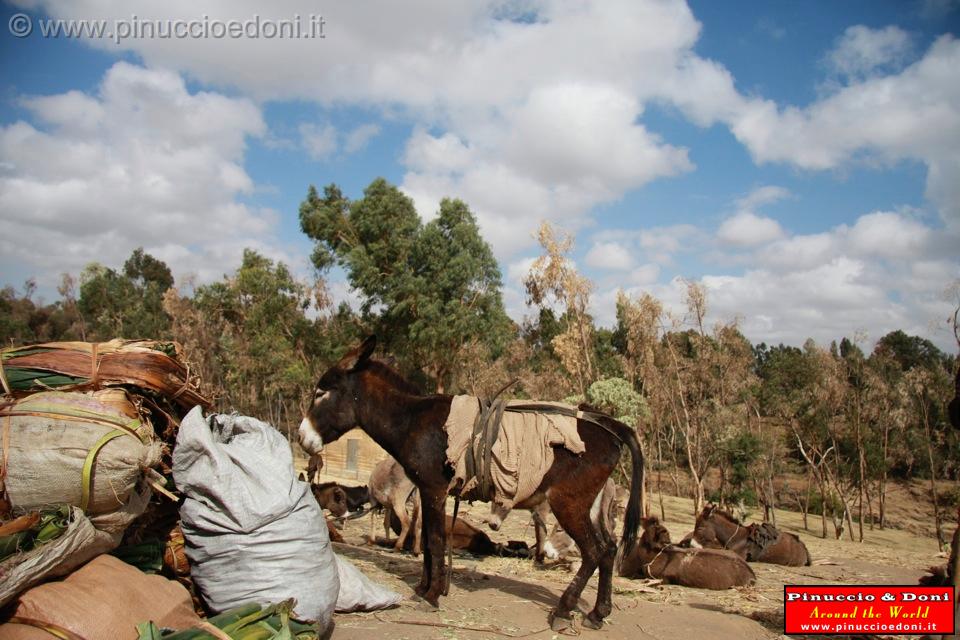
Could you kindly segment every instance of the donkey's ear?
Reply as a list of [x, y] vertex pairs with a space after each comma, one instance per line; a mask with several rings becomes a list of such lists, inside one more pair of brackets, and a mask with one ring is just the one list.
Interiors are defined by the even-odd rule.
[[366, 362], [371, 356], [376, 346], [377, 340], [376, 335], [369, 335], [361, 344], [359, 348], [358, 363]]
[[340, 365], [344, 370], [352, 371], [361, 367], [368, 361], [376, 346], [376, 335], [371, 335], [364, 340], [356, 349], [352, 350], [341, 360]]

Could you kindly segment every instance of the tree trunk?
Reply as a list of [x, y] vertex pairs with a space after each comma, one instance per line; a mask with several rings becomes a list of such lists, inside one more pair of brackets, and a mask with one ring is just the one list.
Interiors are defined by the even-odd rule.
[[930, 481], [931, 495], [934, 509], [936, 533], [939, 549], [942, 553], [944, 549], [945, 543], [942, 527], [942, 515], [940, 511], [936, 480], [936, 466], [935, 466], [929, 416], [926, 403], [923, 398], [919, 398], [921, 407], [926, 439], [928, 459], [930, 470]]
[[803, 517], [804, 529], [805, 531], [809, 531], [808, 521], [809, 505], [811, 486], [811, 471], [808, 469], [803, 500], [801, 504], [801, 508]]
[[842, 486], [840, 475], [840, 462], [839, 453], [834, 444], [833, 449], [836, 461], [836, 473], [831, 469], [829, 461], [823, 458], [828, 478], [842, 504], [843, 511], [840, 516], [840, 526], [836, 526], [837, 517], [834, 517], [835, 523], [835, 531], [838, 539], [842, 536], [843, 528], [843, 522], [846, 521], [849, 536], [851, 541], [855, 540], [854, 535], [852, 517], [852, 511], [847, 493]]
[[702, 478], [699, 477], [694, 469], [693, 465], [690, 465], [689, 467], [693, 484], [693, 491], [694, 507], [693, 514], [695, 517], [699, 514], [703, 507], [705, 502], [702, 482]]
[[658, 500], [660, 509], [661, 521], [666, 521], [665, 510], [665, 505], [663, 496], [662, 485], [662, 471], [658, 468], [657, 478], [657, 482]]
[[776, 526], [776, 504], [777, 502], [772, 472], [767, 478], [769, 485], [769, 494], [770, 516], [770, 520], [773, 525]]
[[885, 530], [887, 480], [888, 466], [889, 433], [890, 431], [889, 426], [885, 423], [883, 430], [883, 442], [882, 446], [883, 456], [883, 461], [878, 491], [879, 526], [881, 530]]
[[859, 542], [863, 542], [864, 536], [863, 530], [864, 514], [864, 502], [866, 490], [866, 464], [862, 440], [859, 435], [859, 423], [858, 426], [858, 440], [860, 440], [858, 445], [859, 453], [859, 485], [858, 508], [858, 514]]
[[725, 493], [726, 485], [726, 471], [725, 467], [722, 463], [718, 465], [718, 469], [720, 477], [718, 493], [719, 493], [719, 501], [722, 508], [726, 505], [726, 497]]

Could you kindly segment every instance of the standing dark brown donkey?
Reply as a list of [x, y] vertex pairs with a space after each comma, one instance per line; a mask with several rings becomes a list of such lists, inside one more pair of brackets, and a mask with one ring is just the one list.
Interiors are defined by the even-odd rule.
[[[446, 456], [447, 435], [444, 429], [453, 396], [441, 395], [424, 396], [386, 365], [370, 358], [376, 341], [371, 336], [320, 377], [311, 406], [299, 429], [300, 445], [311, 455], [357, 425], [399, 462], [421, 492], [424, 570], [415, 592], [436, 607], [444, 587], [445, 505], [453, 473]], [[611, 418], [601, 415], [596, 422], [578, 420], [577, 429], [587, 451], [578, 456], [562, 447], [554, 447], [554, 461], [533, 496], [545, 496], [558, 521], [580, 548], [583, 563], [550, 617], [554, 630], [568, 628], [572, 611], [588, 579], [599, 566], [600, 573], [597, 602], [583, 624], [598, 629], [612, 610], [612, 577], [617, 545], [605, 531], [597, 531], [590, 522], [590, 507], [620, 458], [621, 445], [627, 445], [632, 457], [632, 477], [622, 543], [627, 550], [635, 543], [640, 522], [640, 490], [643, 474], [643, 463], [635, 430]]]

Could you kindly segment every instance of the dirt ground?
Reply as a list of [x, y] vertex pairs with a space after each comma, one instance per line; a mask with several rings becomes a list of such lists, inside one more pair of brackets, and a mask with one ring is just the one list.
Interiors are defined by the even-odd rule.
[[[808, 547], [816, 563], [809, 567], [789, 567], [752, 563], [758, 582], [751, 587], [715, 592], [614, 577], [614, 610], [602, 631], [582, 630], [584, 637], [619, 639], [686, 639], [731, 638], [746, 640], [783, 637], [783, 584], [915, 584], [928, 566], [946, 562], [932, 537], [919, 537], [902, 530], [866, 531], [864, 543], [819, 538], [819, 520], [811, 520], [811, 532], [804, 531], [799, 513], [777, 512], [777, 524], [781, 529], [798, 534]], [[421, 572], [421, 558], [363, 544], [370, 528], [370, 516], [347, 522], [342, 530], [348, 544], [334, 544], [336, 552], [353, 561], [367, 576], [407, 597], [399, 607], [374, 614], [336, 614], [333, 639], [381, 640], [434, 638], [441, 639], [514, 637], [551, 640], [558, 637], [548, 627], [547, 616], [573, 575], [566, 564], [539, 569], [528, 559], [482, 558], [463, 553], [454, 554], [454, 575], [449, 596], [441, 599], [440, 611], [431, 611], [424, 603], [410, 599]], [[469, 520], [485, 529], [494, 541], [525, 540], [532, 546], [534, 538], [527, 511], [513, 512], [499, 532], [489, 531], [482, 523], [488, 504], [460, 505]], [[676, 541], [693, 528], [691, 501], [669, 497], [665, 498], [667, 525]], [[585, 590], [579, 606], [584, 614], [592, 608], [596, 595], [596, 573]], [[383, 530], [378, 519], [374, 531], [382, 537]]]

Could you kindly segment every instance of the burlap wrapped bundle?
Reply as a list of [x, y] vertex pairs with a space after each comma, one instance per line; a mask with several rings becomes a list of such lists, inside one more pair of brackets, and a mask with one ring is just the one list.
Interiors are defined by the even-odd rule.
[[0, 453], [5, 471], [4, 486], [12, 510], [25, 512], [53, 505], [67, 504], [77, 506], [91, 516], [117, 511], [123, 507], [141, 484], [145, 471], [159, 463], [161, 446], [154, 436], [152, 427], [142, 420], [137, 409], [122, 389], [111, 389], [90, 394], [54, 392], [37, 393], [0, 408]]
[[116, 547], [127, 527], [145, 511], [152, 494], [145, 475], [160, 462], [161, 444], [123, 389], [110, 389], [92, 393], [41, 392], [0, 406], [0, 492], [5, 512], [13, 514], [27, 513], [53, 506], [72, 505], [70, 524], [62, 538], [7, 558], [0, 566], [4, 580], [0, 595], [0, 607], [30, 585], [52, 576], [63, 575], [82, 562]]

